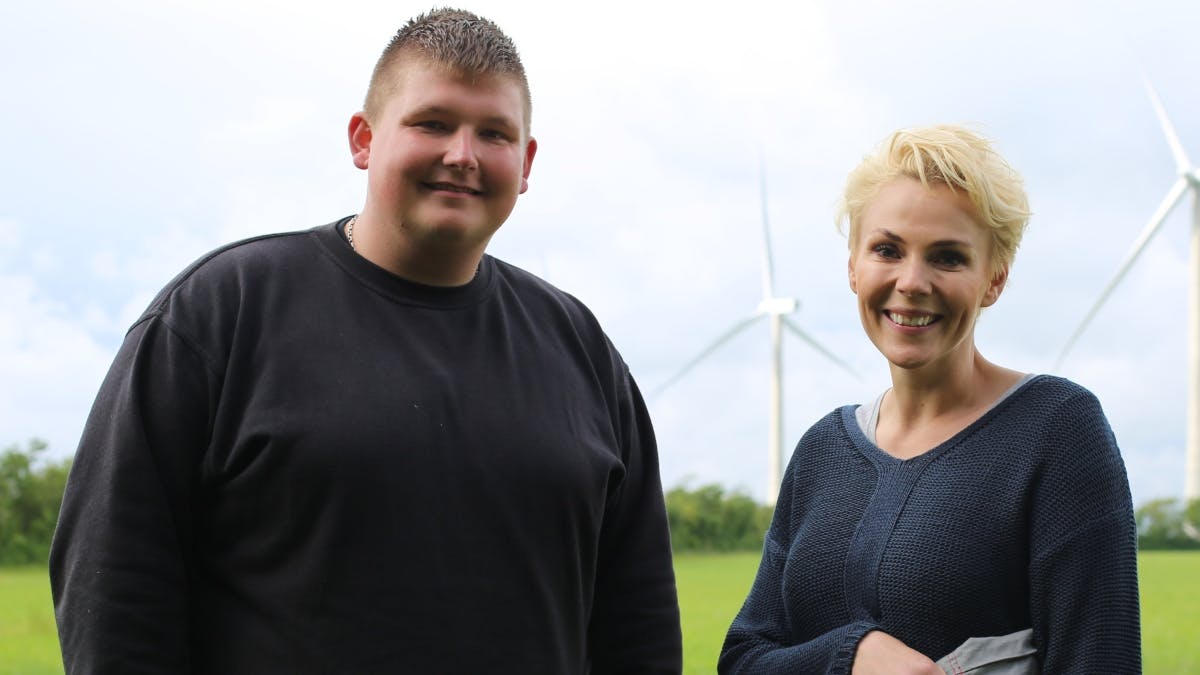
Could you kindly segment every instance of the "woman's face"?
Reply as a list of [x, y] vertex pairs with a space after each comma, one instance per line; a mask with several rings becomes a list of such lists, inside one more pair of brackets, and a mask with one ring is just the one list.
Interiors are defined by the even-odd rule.
[[902, 177], [884, 186], [864, 210], [849, 260], [849, 284], [857, 296], [860, 315], [866, 334], [893, 366], [906, 369], [935, 368], [952, 365], [962, 358], [970, 360], [974, 353], [973, 329], [980, 309], [996, 302], [1003, 288], [1008, 271], [992, 276], [990, 235], [977, 221], [975, 208], [966, 193], [938, 183], [927, 189], [918, 179]]

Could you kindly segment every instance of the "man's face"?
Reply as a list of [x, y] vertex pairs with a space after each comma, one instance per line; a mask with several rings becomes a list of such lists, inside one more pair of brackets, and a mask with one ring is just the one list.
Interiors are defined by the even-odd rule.
[[374, 119], [352, 131], [352, 142], [357, 144], [355, 163], [368, 170], [368, 190], [377, 214], [399, 228], [400, 236], [412, 247], [433, 247], [443, 250], [481, 251], [512, 210], [518, 195], [524, 191], [537, 144], [526, 135], [523, 90], [517, 79], [504, 76], [463, 76], [418, 60], [397, 67], [398, 86]]

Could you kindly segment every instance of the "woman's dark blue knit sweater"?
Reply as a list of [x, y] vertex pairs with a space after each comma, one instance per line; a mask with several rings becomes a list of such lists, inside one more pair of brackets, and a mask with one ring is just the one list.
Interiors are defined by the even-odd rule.
[[855, 420], [854, 405], [840, 408], [818, 422], [803, 436], [789, 463], [754, 585], [729, 631], [720, 659], [721, 673], [849, 673], [859, 640], [872, 629], [883, 630], [936, 661], [968, 638], [1001, 635], [1031, 627], [1044, 673], [1140, 673], [1140, 645], [1135, 526], [1126, 472], [1113, 435], [1097, 399], [1087, 390], [1062, 378], [1043, 375], [1034, 378], [956, 436], [916, 458], [900, 461], [868, 442]]

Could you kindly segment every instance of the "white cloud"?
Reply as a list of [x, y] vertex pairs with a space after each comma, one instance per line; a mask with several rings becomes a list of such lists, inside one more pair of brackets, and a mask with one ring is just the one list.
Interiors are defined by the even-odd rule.
[[[494, 243], [493, 252], [545, 275], [592, 306], [648, 391], [758, 302], [759, 291], [759, 160], [766, 162], [778, 290], [802, 301], [796, 321], [864, 372], [862, 382], [847, 378], [798, 340], [786, 343], [788, 448], [808, 425], [840, 403], [863, 401], [887, 386], [886, 368], [860, 329], [845, 279], [845, 246], [831, 225], [835, 197], [849, 168], [894, 127], [940, 121], [976, 121], [1026, 177], [1036, 214], [1005, 296], [979, 326], [982, 351], [1002, 364], [1048, 371], [1057, 352], [1172, 181], [1172, 160], [1140, 86], [1139, 63], [1151, 74], [1187, 148], [1200, 158], [1200, 90], [1189, 86], [1200, 63], [1189, 29], [1200, 19], [1192, 5], [1153, 1], [1132, 8], [1079, 2], [982, 5], [933, 0], [906, 2], [613, 2], [597, 6], [497, 1], [466, 3], [499, 22], [522, 47], [534, 92], [534, 131], [541, 143], [529, 190]], [[418, 8], [371, 0], [324, 5], [264, 0], [121, 0], [95, 5], [50, 0], [24, 4], [0, 30], [0, 57], [26, 66], [0, 74], [13, 105], [0, 109], [0, 204], [0, 377], [33, 395], [0, 399], [0, 444], [30, 435], [76, 435], [117, 340], [162, 285], [198, 256], [224, 242], [259, 233], [308, 227], [359, 209], [364, 176], [348, 162], [344, 123], [359, 104], [373, 62], [390, 34]], [[1175, 214], [1063, 369], [1099, 394], [1128, 457], [1136, 496], [1178, 491], [1163, 474], [1183, 445], [1183, 216]], [[766, 335], [757, 325], [652, 404], [667, 476], [743, 484], [761, 496], [766, 418]]]
[[89, 265], [90, 272], [98, 279], [107, 280], [111, 280], [122, 276], [122, 272], [119, 266], [116, 253], [108, 248], [104, 250], [97, 251], [92, 255]]
[[63, 308], [43, 299], [31, 278], [0, 275], [0, 382], [5, 383], [0, 389], [0, 446], [37, 437], [49, 441], [51, 456], [63, 457], [73, 452], [94, 394], [112, 356], [111, 352], [98, 345], [75, 317], [64, 316]]
[[20, 246], [22, 239], [22, 233], [20, 225], [15, 220], [0, 218], [0, 261], [3, 261], [15, 254]]

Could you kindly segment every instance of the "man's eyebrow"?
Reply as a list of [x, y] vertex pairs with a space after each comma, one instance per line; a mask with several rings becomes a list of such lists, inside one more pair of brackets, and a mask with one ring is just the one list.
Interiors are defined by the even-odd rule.
[[[405, 117], [408, 118], [430, 115], [444, 116], [454, 114], [454, 111], [443, 106], [432, 104], [411, 109]], [[521, 125], [510, 117], [503, 115], [494, 115], [483, 118], [483, 122], [488, 125], [502, 126], [514, 128], [519, 128]]]

